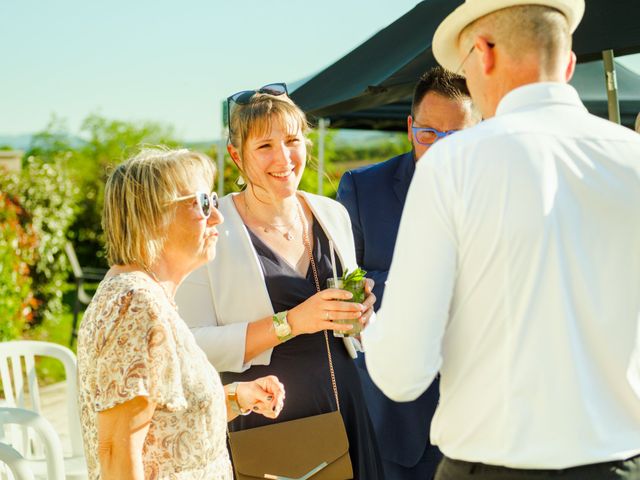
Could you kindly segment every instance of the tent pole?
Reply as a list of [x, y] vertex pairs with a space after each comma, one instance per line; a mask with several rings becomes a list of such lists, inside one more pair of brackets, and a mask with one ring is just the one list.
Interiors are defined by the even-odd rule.
[[602, 53], [605, 72], [605, 79], [607, 91], [609, 120], [619, 124], [621, 123], [618, 93], [617, 81], [615, 67], [613, 50], [604, 50]]
[[228, 114], [226, 111], [227, 105], [226, 100], [222, 102], [221, 109], [221, 123], [220, 138], [217, 147], [218, 147], [217, 156], [217, 168], [218, 184], [217, 193], [220, 197], [224, 196], [224, 161], [226, 150], [226, 142], [228, 135]]
[[224, 126], [221, 130], [221, 138], [218, 143], [217, 162], [217, 168], [218, 184], [217, 193], [221, 198], [224, 194], [224, 161], [226, 150], [226, 144], [227, 130]]
[[325, 118], [320, 118], [318, 125], [318, 159], [317, 182], [317, 191], [318, 195], [323, 195], [324, 166], [325, 160], [325, 137], [326, 133], [327, 121]]

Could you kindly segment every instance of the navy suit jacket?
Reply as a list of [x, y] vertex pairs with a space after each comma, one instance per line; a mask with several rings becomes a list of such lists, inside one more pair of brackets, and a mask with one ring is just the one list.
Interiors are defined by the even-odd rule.
[[[354, 235], [357, 263], [368, 272], [366, 276], [375, 280], [374, 292], [377, 298], [375, 309], [379, 309], [383, 297], [385, 285], [392, 258], [400, 221], [409, 186], [415, 170], [415, 163], [412, 151], [381, 163], [346, 172], [340, 182], [337, 199], [345, 206], [350, 215]], [[366, 398], [382, 456], [385, 460], [411, 468], [421, 459], [427, 447], [433, 451], [425, 452], [433, 457], [434, 469], [440, 457], [439, 451], [429, 443], [430, 424], [438, 402], [438, 380], [434, 381], [427, 391], [413, 402], [397, 403], [387, 398], [374, 384], [366, 371], [364, 360], [360, 355], [357, 361]]]

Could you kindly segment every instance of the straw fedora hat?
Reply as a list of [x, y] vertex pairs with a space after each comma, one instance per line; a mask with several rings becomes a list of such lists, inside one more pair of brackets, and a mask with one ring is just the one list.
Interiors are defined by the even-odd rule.
[[455, 71], [459, 64], [459, 60], [457, 48], [459, 35], [465, 27], [481, 17], [501, 9], [522, 5], [541, 5], [555, 8], [564, 14], [568, 21], [571, 34], [575, 31], [582, 18], [585, 8], [585, 0], [467, 0], [444, 19], [435, 32], [432, 44], [433, 53], [436, 60], [445, 68], [451, 71]]

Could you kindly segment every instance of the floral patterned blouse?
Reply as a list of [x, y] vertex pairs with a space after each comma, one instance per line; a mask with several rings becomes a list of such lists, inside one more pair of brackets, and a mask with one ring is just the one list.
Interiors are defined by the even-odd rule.
[[161, 286], [140, 271], [119, 274], [104, 280], [100, 285], [84, 316], [78, 338], [78, 384], [84, 446], [91, 480], [100, 479], [100, 466], [98, 458], [97, 414], [139, 396], [145, 396], [157, 404], [145, 441], [142, 453], [146, 479], [201, 479], [232, 480], [233, 474], [226, 447], [226, 416], [224, 392], [219, 376], [195, 341], [194, 337], [169, 301]]

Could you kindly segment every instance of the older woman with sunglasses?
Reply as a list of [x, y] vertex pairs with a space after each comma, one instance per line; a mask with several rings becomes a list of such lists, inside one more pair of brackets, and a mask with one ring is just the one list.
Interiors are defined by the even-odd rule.
[[[221, 232], [218, 258], [190, 276], [178, 293], [178, 303], [199, 344], [226, 381], [242, 381], [266, 375], [277, 375], [287, 388], [288, 403], [277, 421], [286, 421], [335, 411], [337, 402], [330, 375], [328, 347], [333, 364], [341, 414], [346, 428], [355, 478], [371, 480], [383, 478], [377, 445], [353, 360], [358, 342], [351, 338], [335, 338], [332, 332], [347, 332], [352, 327], [335, 321], [357, 318], [364, 324], [370, 319], [375, 298], [371, 292], [372, 282], [367, 285], [367, 297], [362, 304], [350, 302], [351, 294], [343, 290], [324, 288], [332, 273], [330, 245], [335, 245], [338, 274], [357, 267], [350, 221], [346, 210], [333, 200], [297, 190], [307, 161], [307, 123], [304, 113], [289, 99], [284, 84], [272, 84], [255, 91], [240, 92], [228, 98], [230, 124], [229, 153], [246, 181], [246, 190], [221, 198], [220, 208], [227, 220]], [[233, 431], [266, 425], [273, 421], [254, 417], [239, 417], [229, 425]]]
[[266, 376], [224, 386], [179, 314], [173, 298], [177, 287], [191, 271], [214, 258], [218, 236], [217, 227], [224, 219], [217, 209], [217, 195], [209, 193], [214, 177], [214, 168], [206, 156], [186, 150], [148, 149], [118, 167], [106, 182], [103, 224], [111, 268], [100, 285], [84, 316], [78, 339], [79, 398], [84, 443], [90, 479], [233, 479], [226, 445], [226, 423], [241, 413], [255, 411], [271, 419], [277, 417], [283, 405], [284, 389], [275, 376]]

